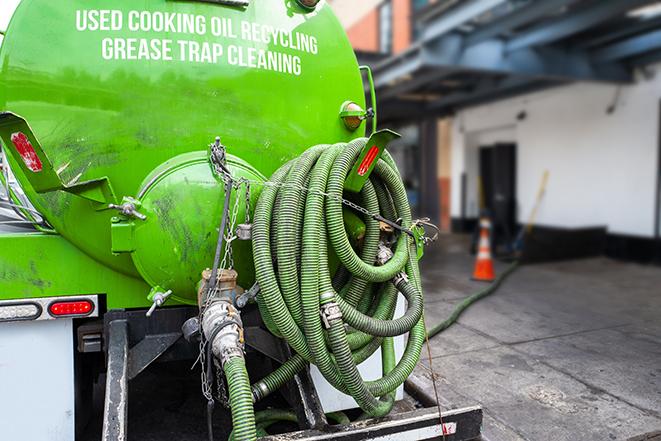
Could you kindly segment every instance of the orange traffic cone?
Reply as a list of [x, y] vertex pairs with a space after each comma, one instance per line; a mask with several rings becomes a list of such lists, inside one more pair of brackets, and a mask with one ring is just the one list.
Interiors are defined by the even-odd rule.
[[477, 257], [472, 278], [473, 280], [480, 281], [491, 282], [495, 280], [495, 275], [491, 253], [490, 240], [491, 221], [487, 218], [482, 218], [480, 221], [480, 240], [479, 240]]

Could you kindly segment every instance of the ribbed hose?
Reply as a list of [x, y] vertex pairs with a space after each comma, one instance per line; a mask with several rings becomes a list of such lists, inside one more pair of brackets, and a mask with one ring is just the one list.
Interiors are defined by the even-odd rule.
[[245, 364], [245, 360], [241, 357], [233, 357], [226, 362], [223, 367], [228, 386], [229, 398], [231, 410], [233, 427], [233, 441], [253, 441], [257, 439], [255, 414], [253, 404], [253, 399], [250, 387], [250, 383]]
[[[371, 213], [378, 213], [391, 220], [400, 219], [403, 229], [411, 228], [411, 215], [405, 189], [394, 163], [387, 153], [379, 162], [359, 195], [343, 195], [344, 181], [368, 140], [364, 138], [347, 143], [316, 146], [278, 170], [262, 192], [255, 210], [253, 232], [253, 252], [257, 279], [261, 290], [258, 300], [263, 319], [273, 333], [284, 338], [297, 354], [252, 387], [255, 400], [259, 400], [282, 386], [309, 363], [314, 363], [330, 384], [353, 397], [363, 410], [371, 416], [383, 416], [391, 410], [394, 399], [393, 391], [403, 383], [417, 364], [424, 339], [424, 326], [422, 321], [423, 301], [414, 243], [409, 235], [400, 232], [393, 247], [393, 258], [378, 267], [375, 262], [382, 236], [379, 221], [357, 212], [365, 223], [365, 233], [358, 251], [351, 245], [345, 228], [342, 197], [349, 197]], [[380, 348], [382, 349], [383, 377], [375, 381], [363, 381], [356, 367]], [[392, 338], [409, 332], [408, 343], [401, 361], [396, 364]], [[403, 317], [393, 320], [398, 289], [408, 301], [408, 308]], [[330, 326], [327, 330], [320, 315], [320, 309], [338, 306], [341, 314], [329, 313]], [[331, 275], [328, 253], [332, 251], [340, 261], [340, 270]], [[393, 286], [393, 279], [397, 276], [397, 287]], [[404, 272], [409, 278], [399, 277]]]
[[431, 338], [443, 331], [452, 325], [467, 308], [479, 300], [495, 292], [507, 277], [518, 268], [519, 262], [515, 261], [489, 286], [471, 295], [458, 304], [447, 319], [431, 328], [428, 332], [428, 337]]

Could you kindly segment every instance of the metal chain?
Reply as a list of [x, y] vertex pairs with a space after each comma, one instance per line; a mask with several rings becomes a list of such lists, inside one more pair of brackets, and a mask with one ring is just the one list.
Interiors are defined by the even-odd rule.
[[216, 399], [224, 408], [229, 409], [229, 400], [225, 382], [224, 372], [220, 363], [217, 359], [214, 359], [214, 364], [216, 371], [216, 382], [217, 388], [216, 395]]
[[[208, 343], [204, 336], [201, 332], [200, 348], [199, 359], [201, 367], [201, 381], [202, 395], [206, 398], [207, 402], [213, 401], [213, 396], [211, 386], [208, 381], [207, 374], [206, 348]], [[202, 316], [203, 313], [201, 311], [200, 324]]]
[[430, 223], [428, 218], [419, 219], [414, 221], [409, 229], [404, 228], [396, 222], [386, 219], [378, 213], [373, 213], [361, 206], [340, 196], [331, 194], [320, 190], [313, 190], [307, 187], [300, 185], [288, 183], [277, 183], [269, 181], [245, 180], [249, 183], [266, 187], [295, 189], [300, 191], [318, 195], [335, 200], [373, 219], [382, 221], [406, 234], [413, 236], [412, 229], [416, 226], [428, 226], [436, 230], [436, 234], [431, 237], [423, 237], [423, 242], [427, 244], [436, 240], [438, 236], [438, 227]]
[[245, 183], [246, 188], [245, 195], [245, 216], [244, 223], [246, 224], [250, 224], [250, 210], [251, 206], [250, 202], [251, 198], [251, 190], [250, 183], [247, 179]]

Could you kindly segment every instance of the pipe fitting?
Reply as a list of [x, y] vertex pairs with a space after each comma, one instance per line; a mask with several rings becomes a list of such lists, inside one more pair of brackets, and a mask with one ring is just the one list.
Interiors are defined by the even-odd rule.
[[399, 289], [400, 289], [400, 284], [404, 283], [408, 283], [409, 281], [408, 275], [403, 271], [401, 272], [400, 272], [392, 279], [392, 283]]
[[339, 306], [336, 302], [330, 302], [323, 304], [320, 308], [320, 312], [325, 329], [330, 329], [334, 321], [342, 319], [342, 313]]
[[253, 399], [254, 403], [259, 401], [265, 397], [270, 394], [268, 387], [264, 382], [260, 381], [260, 382], [255, 383], [252, 388]]
[[223, 300], [217, 300], [208, 305], [204, 311], [202, 322], [202, 329], [214, 356], [219, 359], [222, 365], [232, 358], [237, 357], [243, 358], [244, 354], [244, 343], [243, 326], [239, 312], [230, 302]]

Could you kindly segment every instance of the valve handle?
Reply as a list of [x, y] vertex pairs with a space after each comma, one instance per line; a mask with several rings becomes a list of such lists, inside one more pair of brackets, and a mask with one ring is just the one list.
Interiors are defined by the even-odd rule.
[[163, 293], [158, 293], [154, 294], [153, 298], [153, 302], [150, 308], [147, 312], [145, 316], [150, 317], [156, 309], [158, 307], [162, 306], [168, 298], [172, 293], [172, 292], [173, 291], [169, 290], [167, 292]]

